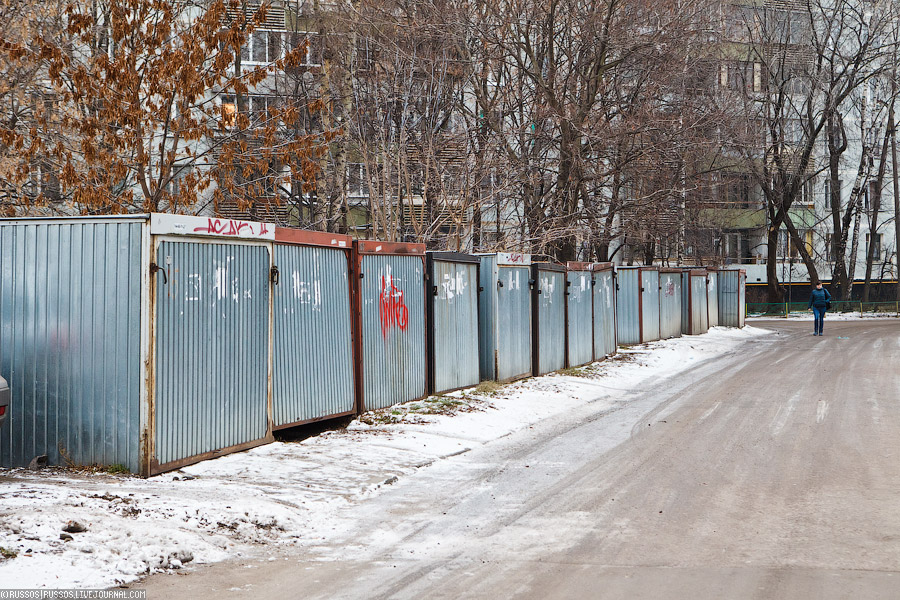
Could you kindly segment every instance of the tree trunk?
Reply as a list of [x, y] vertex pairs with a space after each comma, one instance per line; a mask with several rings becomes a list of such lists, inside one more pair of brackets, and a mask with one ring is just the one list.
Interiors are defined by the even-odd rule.
[[877, 244], [878, 219], [881, 205], [882, 188], [886, 172], [888, 147], [894, 125], [892, 111], [889, 115], [887, 129], [884, 135], [876, 180], [876, 185], [871, 202], [871, 213], [869, 223], [869, 240], [866, 257], [866, 271], [862, 298], [863, 302], [869, 302], [874, 255]]
[[767, 252], [768, 254], [766, 263], [767, 269], [767, 301], [771, 303], [779, 303], [784, 301], [784, 288], [780, 284], [778, 280], [777, 269], [777, 256], [778, 234], [782, 221], [782, 217], [776, 217], [776, 219], [771, 223], [767, 233]]

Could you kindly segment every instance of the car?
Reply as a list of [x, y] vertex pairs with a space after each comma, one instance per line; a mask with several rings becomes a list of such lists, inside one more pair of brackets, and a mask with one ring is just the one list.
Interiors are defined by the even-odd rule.
[[0, 377], [0, 427], [6, 421], [9, 409], [10, 399], [11, 393], [6, 380], [2, 377]]

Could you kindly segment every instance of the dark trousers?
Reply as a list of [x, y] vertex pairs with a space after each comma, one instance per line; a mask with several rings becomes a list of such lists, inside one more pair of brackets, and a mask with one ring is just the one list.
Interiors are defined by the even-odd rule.
[[826, 307], [822, 306], [814, 306], [812, 307], [814, 314], [814, 333], [822, 335], [823, 329], [824, 318], [826, 311]]

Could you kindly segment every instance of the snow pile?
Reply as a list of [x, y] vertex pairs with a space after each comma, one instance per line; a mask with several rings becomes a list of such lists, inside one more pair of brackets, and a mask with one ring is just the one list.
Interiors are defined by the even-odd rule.
[[611, 359], [585, 367], [503, 386], [489, 384], [364, 415], [345, 429], [332, 430], [300, 442], [280, 442], [212, 460], [150, 479], [46, 469], [42, 471], [0, 470], [0, 581], [3, 587], [107, 587], [129, 582], [149, 573], [260, 553], [264, 549], [326, 539], [335, 529], [333, 516], [342, 508], [371, 495], [417, 469], [501, 437], [540, 420], [590, 402], [612, 405], [625, 400], [645, 384], [687, 370], [707, 359], [733, 351], [743, 342], [769, 332], [748, 326], [742, 330], [717, 328], [702, 336], [691, 336], [625, 349]]

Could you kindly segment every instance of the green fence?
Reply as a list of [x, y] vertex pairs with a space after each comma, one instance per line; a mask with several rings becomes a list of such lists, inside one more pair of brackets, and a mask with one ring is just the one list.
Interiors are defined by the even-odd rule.
[[[900, 302], [872, 302], [850, 301], [833, 301], [829, 313], [850, 313], [891, 315], [900, 317]], [[808, 311], [808, 302], [783, 303], [746, 303], [746, 316], [761, 316], [784, 317], [796, 313], [803, 313]]]

